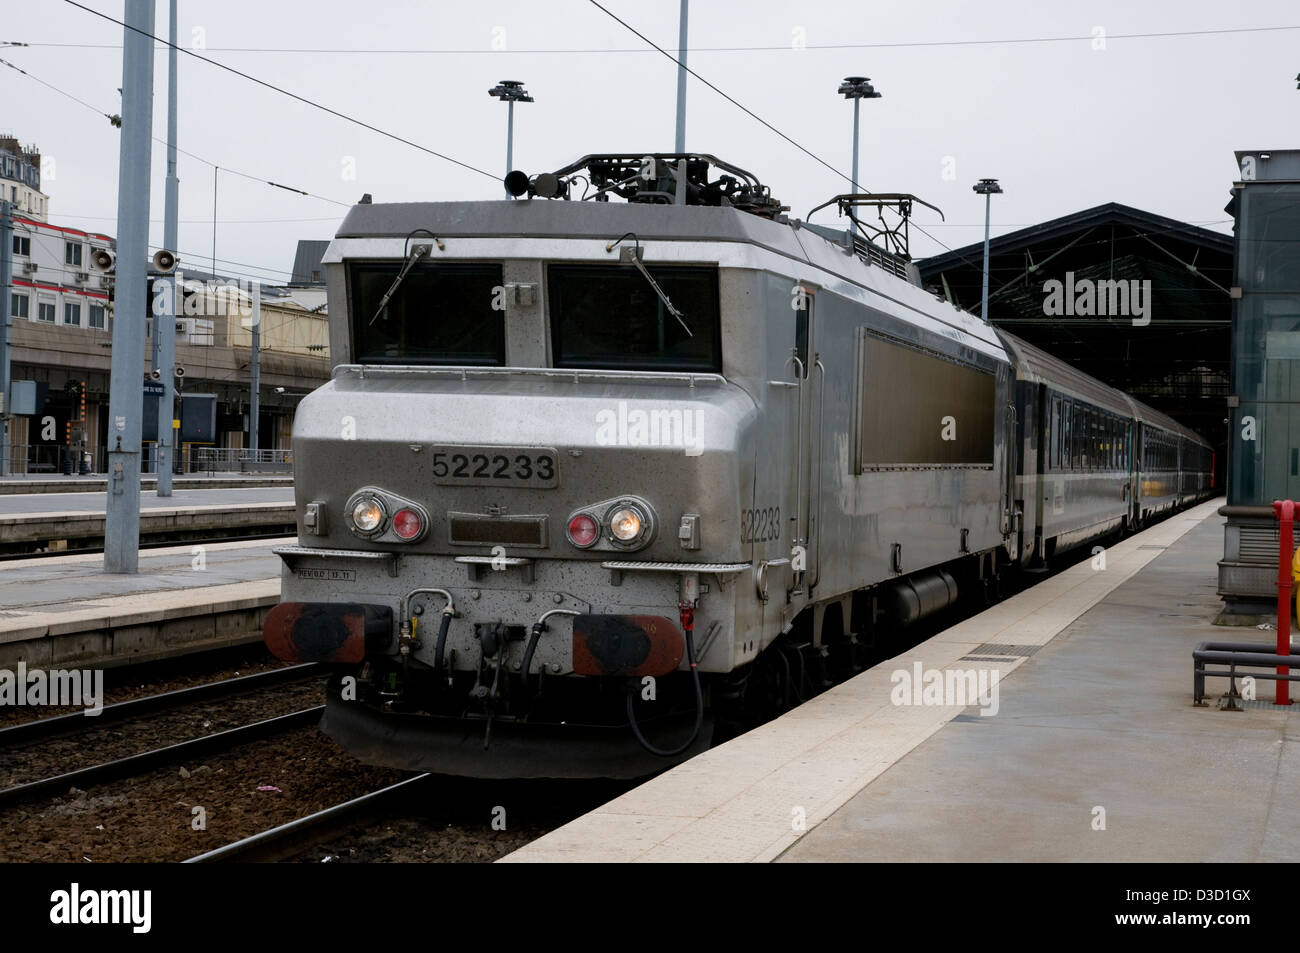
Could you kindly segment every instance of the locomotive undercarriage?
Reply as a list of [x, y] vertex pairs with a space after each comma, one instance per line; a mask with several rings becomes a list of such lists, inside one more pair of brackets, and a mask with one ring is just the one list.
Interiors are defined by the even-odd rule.
[[[575, 677], [542, 674], [526, 680], [487, 657], [479, 672], [438, 673], [419, 662], [404, 668], [400, 661], [387, 657], [365, 662], [348, 683], [349, 673], [336, 674], [331, 682], [323, 730], [364, 761], [398, 768], [487, 777], [641, 777], [706, 749], [712, 741], [713, 719], [705, 714], [699, 731], [693, 731], [696, 714], [690, 673], [673, 673], [655, 680], [655, 702], [642, 702], [643, 680], [629, 677]], [[635, 699], [638, 728], [651, 743], [663, 747], [691, 743], [673, 759], [656, 756], [635, 742], [626, 713], [628, 697]], [[703, 689], [706, 712], [710, 695], [707, 684]], [[345, 694], [355, 684], [355, 695]]]
[[[769, 720], [905, 648], [908, 641], [961, 611], [998, 599], [1003, 576], [995, 552], [973, 555], [945, 567], [807, 607], [755, 658], [728, 671], [702, 673], [698, 706], [693, 672], [676, 670], [654, 678], [618, 675], [575, 677], [571, 661], [537, 664], [527, 649], [536, 627], [472, 620], [434, 609], [438, 596], [417, 604], [395, 640], [334, 675], [323, 729], [363, 761], [404, 769], [489, 777], [639, 777], [662, 769]], [[902, 617], [913, 608], [895, 589], [925, 594], [940, 584], [953, 598], [928, 601], [920, 617]], [[732, 627], [715, 603], [699, 644], [692, 640], [692, 652], [707, 652], [718, 632]], [[540, 634], [554, 652], [560, 646], [571, 657], [570, 613], [560, 609], [559, 631]], [[641, 586], [675, 589], [667, 579], [638, 581]], [[518, 589], [495, 593], [520, 605]], [[694, 626], [694, 612], [687, 607], [679, 621]], [[471, 601], [455, 589], [456, 605]], [[444, 658], [439, 668], [428, 660]]]

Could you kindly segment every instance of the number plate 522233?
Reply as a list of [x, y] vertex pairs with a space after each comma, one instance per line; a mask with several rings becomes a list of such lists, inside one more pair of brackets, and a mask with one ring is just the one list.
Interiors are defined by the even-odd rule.
[[558, 482], [558, 453], [552, 448], [458, 446], [454, 447], [434, 447], [431, 460], [434, 482], [441, 485], [514, 486], [533, 488], [554, 488]]

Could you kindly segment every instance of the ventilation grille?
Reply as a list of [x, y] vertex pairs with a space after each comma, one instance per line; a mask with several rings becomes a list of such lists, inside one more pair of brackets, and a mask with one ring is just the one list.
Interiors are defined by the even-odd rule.
[[1262, 562], [1273, 566], [1277, 564], [1280, 539], [1277, 526], [1242, 525], [1240, 529], [1239, 553], [1241, 562]]
[[977, 646], [970, 655], [963, 656], [961, 660], [980, 661], [990, 661], [1011, 660], [1017, 658], [1027, 658], [1036, 653], [1041, 646], [1033, 645], [1021, 645], [994, 643], [987, 643]]

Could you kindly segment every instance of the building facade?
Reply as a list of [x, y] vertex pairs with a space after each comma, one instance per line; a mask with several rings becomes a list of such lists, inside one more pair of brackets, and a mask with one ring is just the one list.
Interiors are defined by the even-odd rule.
[[13, 205], [16, 213], [41, 222], [48, 221], [48, 198], [41, 190], [41, 156], [35, 146], [22, 147], [16, 138], [8, 135], [0, 135], [0, 195]]
[[[40, 189], [40, 157], [35, 147], [20, 147], [13, 137], [0, 137], [0, 182], [13, 206], [12, 277], [8, 292], [10, 377], [34, 400], [33, 413], [19, 412], [12, 395], [3, 405], [13, 410], [8, 419], [9, 474], [74, 472], [105, 470], [115, 282], [114, 273], [94, 267], [95, 252], [117, 250], [111, 236], [48, 222], [48, 198]], [[164, 284], [149, 275], [148, 314], [136, 316], [146, 324], [145, 346], [140, 358], [141, 395], [154, 371], [182, 402], [186, 394], [216, 399], [217, 425], [209, 447], [236, 449], [251, 445], [253, 284], [232, 277], [186, 270], [182, 261], [175, 276], [180, 289], [175, 301], [176, 365], [172, 368], [151, 368], [153, 313], [169, 313]], [[303, 265], [305, 286], [260, 286], [258, 448], [288, 451], [294, 410], [301, 397], [328, 380], [330, 368], [324, 286], [311, 284], [319, 267], [318, 242], [301, 242], [294, 266]], [[196, 446], [182, 448], [182, 462], [194, 469]], [[144, 468], [151, 471], [153, 443], [145, 444]], [[143, 404], [147, 420], [152, 408]]]

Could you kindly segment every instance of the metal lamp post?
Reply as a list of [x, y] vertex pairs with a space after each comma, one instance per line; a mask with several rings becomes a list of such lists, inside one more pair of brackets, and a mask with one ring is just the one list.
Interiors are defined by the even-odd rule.
[[838, 92], [854, 103], [853, 139], [852, 156], [852, 169], [851, 180], [852, 190], [856, 195], [859, 191], [858, 178], [859, 129], [859, 114], [860, 100], [864, 98], [881, 98], [881, 94], [875, 90], [867, 77], [847, 77], [839, 87]]
[[[533, 102], [534, 100], [523, 87], [522, 81], [501, 81], [498, 85], [489, 90], [489, 95], [499, 99], [508, 104], [508, 126], [506, 160], [506, 174], [512, 171], [513, 162], [512, 155], [513, 129], [513, 109], [515, 102]], [[512, 199], [510, 192], [506, 189], [506, 199]]]
[[1004, 192], [995, 178], [983, 178], [972, 188], [975, 193], [984, 195], [986, 199], [986, 214], [983, 253], [982, 293], [981, 304], [981, 318], [987, 325], [988, 319], [989, 271], [989, 237], [991, 202], [991, 195]]

